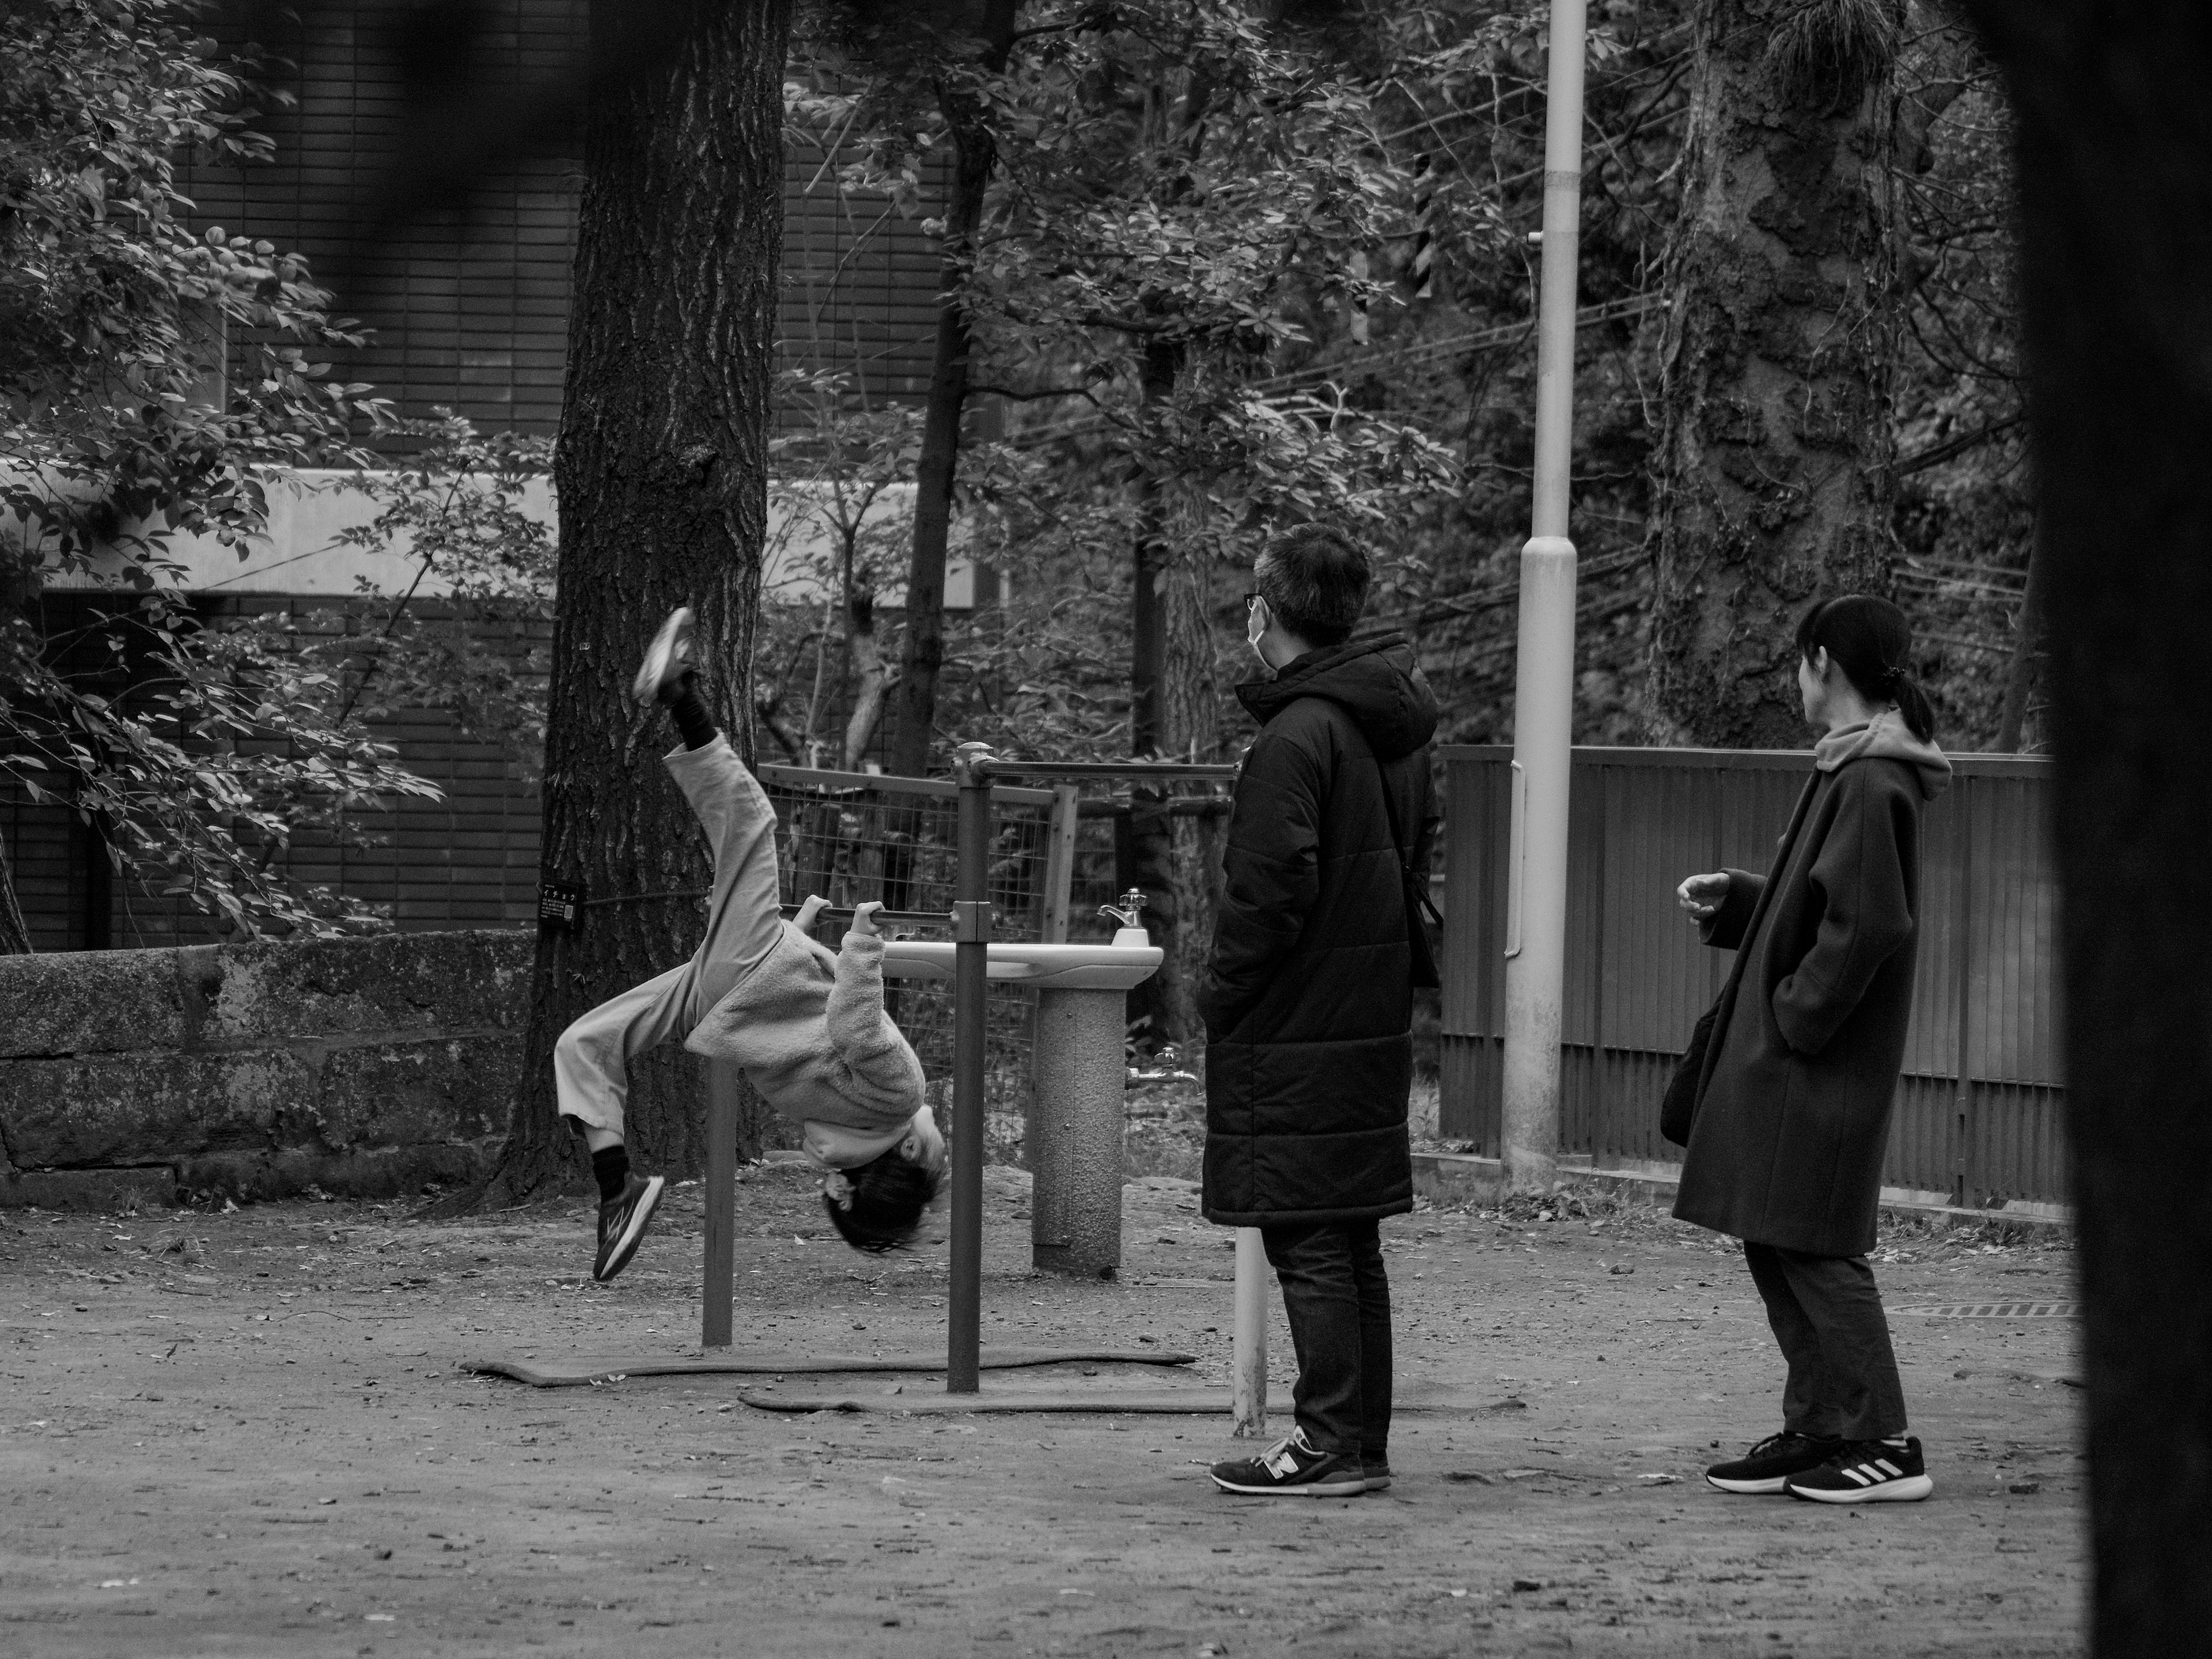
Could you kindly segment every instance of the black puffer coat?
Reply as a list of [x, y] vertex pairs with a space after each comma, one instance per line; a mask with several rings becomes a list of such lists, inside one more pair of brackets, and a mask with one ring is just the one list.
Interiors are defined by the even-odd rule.
[[1425, 879], [1434, 829], [1428, 749], [1438, 709], [1402, 636], [1393, 633], [1301, 656], [1273, 678], [1239, 685], [1238, 698], [1263, 726], [1242, 763], [1224, 858], [1226, 887], [1199, 1007], [1206, 1028], [1207, 1137], [1204, 1158], [1204, 1212], [1212, 1222], [1237, 1225], [1291, 1224], [1374, 1218], [1410, 1210], [1413, 1193], [1406, 1123], [1411, 1075], [1411, 963], [1402, 877], [1383, 790], [1390, 791], [1415, 869]]

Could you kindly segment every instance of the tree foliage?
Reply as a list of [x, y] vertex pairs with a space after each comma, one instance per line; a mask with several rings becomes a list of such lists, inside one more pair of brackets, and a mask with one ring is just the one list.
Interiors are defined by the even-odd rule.
[[[967, 445], [962, 502], [1012, 578], [1003, 614], [953, 626], [939, 734], [1032, 736], [1038, 751], [1127, 752], [1132, 545], [1164, 534], [1184, 570], [1231, 568], [1281, 517], [1346, 513], [1382, 556], [1374, 619], [1414, 631], [1455, 739], [1510, 736], [1516, 554], [1528, 529], [1536, 253], [1523, 234], [1540, 220], [1546, 13], [1528, 3], [1444, 0], [1418, 5], [1345, 4], [1305, 28], [1256, 6], [1146, 10], [1027, 5], [1003, 76], [954, 65], [991, 109], [1000, 165], [963, 291], [979, 339], [978, 387], [1002, 398], [1004, 441]], [[1881, 46], [1893, 56], [1897, 317], [1892, 372], [1897, 594], [1922, 621], [1921, 672], [1960, 747], [1996, 740], [2006, 661], [2019, 641], [2031, 521], [2019, 440], [2006, 118], [1986, 62], [1946, 13], [1915, 4]], [[1592, 8], [1586, 116], [1573, 512], [1582, 562], [1577, 733], [1589, 741], [1645, 741], [1651, 598], [1650, 474], [1667, 292], [1660, 257], [1677, 218], [1696, 41], [1683, 0], [1604, 0]], [[890, 209], [927, 216], [939, 62], [913, 52], [838, 63], [863, 72], [814, 108], [864, 149], [842, 182]], [[1235, 617], [1212, 591], [1198, 605], [1220, 648], [1209, 696], [1223, 703], [1240, 645]], [[1352, 433], [1424, 445], [1419, 468], [1366, 465]], [[1269, 102], [1267, 69], [1295, 64], [1312, 87], [1288, 108]], [[1173, 348], [1172, 396], [1157, 392], [1164, 340]], [[1848, 70], [1798, 52], [1800, 77]], [[1304, 167], [1327, 179], [1318, 196], [1286, 182]]]
[[[964, 639], [939, 726], [1017, 743], [1127, 749], [1130, 696], [1097, 696], [1083, 665], [1129, 636], [1132, 550], [1148, 541], [1171, 550], [1158, 574], [1199, 611], [1189, 635], [1203, 635], [1216, 607], [1215, 575], [1249, 559], [1267, 528], [1312, 517], [1385, 527], [1411, 495], [1449, 477], [1449, 454], [1425, 433], [1328, 395], [1266, 385], [1280, 352], [1309, 338], [1314, 313], [1391, 304], [1387, 287], [1359, 275], [1364, 252], [1407, 208], [1407, 176], [1376, 141], [1369, 100], [1328, 56], [1233, 0], [1159, 3], [1030, 5], [1003, 72], [956, 53], [848, 52], [830, 66], [860, 74], [860, 89], [822, 107], [861, 140], [844, 185], [921, 208], [915, 182], [951, 140], [939, 89], [949, 82], [986, 115], [999, 161], [958, 290], [975, 346], [975, 389], [1022, 410], [1004, 441], [966, 447], [960, 486], [980, 546], [1006, 568], [1014, 594], [1003, 623], [984, 622]], [[1155, 736], [1171, 752], [1213, 752], [1213, 721], [1167, 719]], [[1042, 672], [1055, 639], [1074, 647], [1069, 675]], [[1209, 703], [1226, 688], [1201, 665]]]
[[[394, 593], [364, 580], [347, 630], [322, 629], [323, 643], [310, 647], [333, 678], [346, 712], [372, 722], [407, 708], [443, 709], [463, 736], [495, 743], [534, 775], [544, 743], [547, 652], [538, 637], [553, 619], [556, 541], [550, 519], [552, 442], [547, 438], [513, 434], [479, 434], [469, 421], [441, 408], [433, 420], [402, 423], [421, 447], [387, 469], [362, 474], [351, 486], [380, 507], [373, 520], [339, 532], [337, 543], [376, 552], [403, 552], [416, 566], [407, 586]], [[420, 602], [426, 589], [436, 597], [434, 607]], [[533, 487], [544, 492], [538, 503], [528, 500]]]
[[296, 255], [194, 224], [174, 172], [188, 155], [245, 166], [268, 156], [241, 70], [196, 30], [200, 9], [188, 0], [33, 0], [0, 12], [0, 767], [38, 797], [64, 799], [100, 829], [120, 871], [188, 899], [225, 928], [329, 925], [362, 919], [345, 902], [285, 881], [276, 855], [303, 829], [330, 829], [393, 795], [432, 793], [346, 714], [333, 676], [261, 634], [203, 627], [180, 591], [172, 539], [187, 534], [243, 551], [264, 523], [271, 468], [362, 462], [350, 434], [383, 413], [365, 386], [333, 383], [312, 352], [357, 343]]

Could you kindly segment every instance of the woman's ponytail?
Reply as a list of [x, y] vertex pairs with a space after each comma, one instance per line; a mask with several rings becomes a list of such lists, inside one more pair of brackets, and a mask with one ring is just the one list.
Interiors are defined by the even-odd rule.
[[1899, 672], [1896, 678], [1893, 699], [1904, 720], [1915, 737], [1923, 743], [1932, 741], [1935, 729], [1933, 708], [1925, 690], [1909, 673]]
[[1817, 603], [1800, 620], [1796, 641], [1802, 655], [1810, 662], [1816, 649], [1825, 649], [1855, 689], [1871, 702], [1894, 702], [1910, 731], [1922, 742], [1933, 741], [1935, 714], [1926, 692], [1909, 673], [1911, 629], [1902, 611], [1891, 602], [1868, 595], [1850, 594]]

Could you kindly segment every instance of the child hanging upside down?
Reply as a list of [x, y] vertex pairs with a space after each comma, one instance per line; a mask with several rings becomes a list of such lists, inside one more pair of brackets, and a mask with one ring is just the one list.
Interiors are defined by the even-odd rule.
[[678, 607], [659, 629], [632, 685], [638, 703], [659, 702], [672, 716], [683, 743], [665, 762], [712, 842], [714, 876], [705, 939], [691, 960], [592, 1010], [563, 1031], [554, 1050], [558, 1109], [586, 1139], [601, 1194], [595, 1279], [611, 1280], [634, 1255], [663, 1191], [663, 1178], [632, 1173], [623, 1139], [629, 1060], [675, 1036], [707, 1060], [710, 1093], [734, 1090], [743, 1077], [785, 1118], [801, 1126], [805, 1152], [824, 1170], [823, 1199], [830, 1220], [850, 1245], [877, 1253], [910, 1240], [945, 1170], [945, 1145], [924, 1097], [924, 1074], [915, 1052], [884, 1011], [881, 963], [884, 943], [873, 921], [880, 904], [861, 904], [835, 956], [807, 932], [825, 901], [810, 896], [794, 923], [781, 917], [774, 810], [759, 784], [714, 726], [697, 691], [690, 610]]

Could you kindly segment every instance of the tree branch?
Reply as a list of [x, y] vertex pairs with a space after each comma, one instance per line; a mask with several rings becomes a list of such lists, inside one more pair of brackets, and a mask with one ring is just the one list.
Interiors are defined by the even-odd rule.
[[2017, 414], [1922, 451], [1897, 463], [1896, 476], [1905, 477], [1931, 468], [1992, 441], [2024, 423], [2025, 415]]
[[999, 396], [1015, 401], [1029, 401], [1058, 398], [1081, 397], [1096, 404], [1099, 400], [1087, 387], [1047, 388], [1028, 391], [988, 385], [971, 385], [968, 389], [970, 395], [988, 394]]

